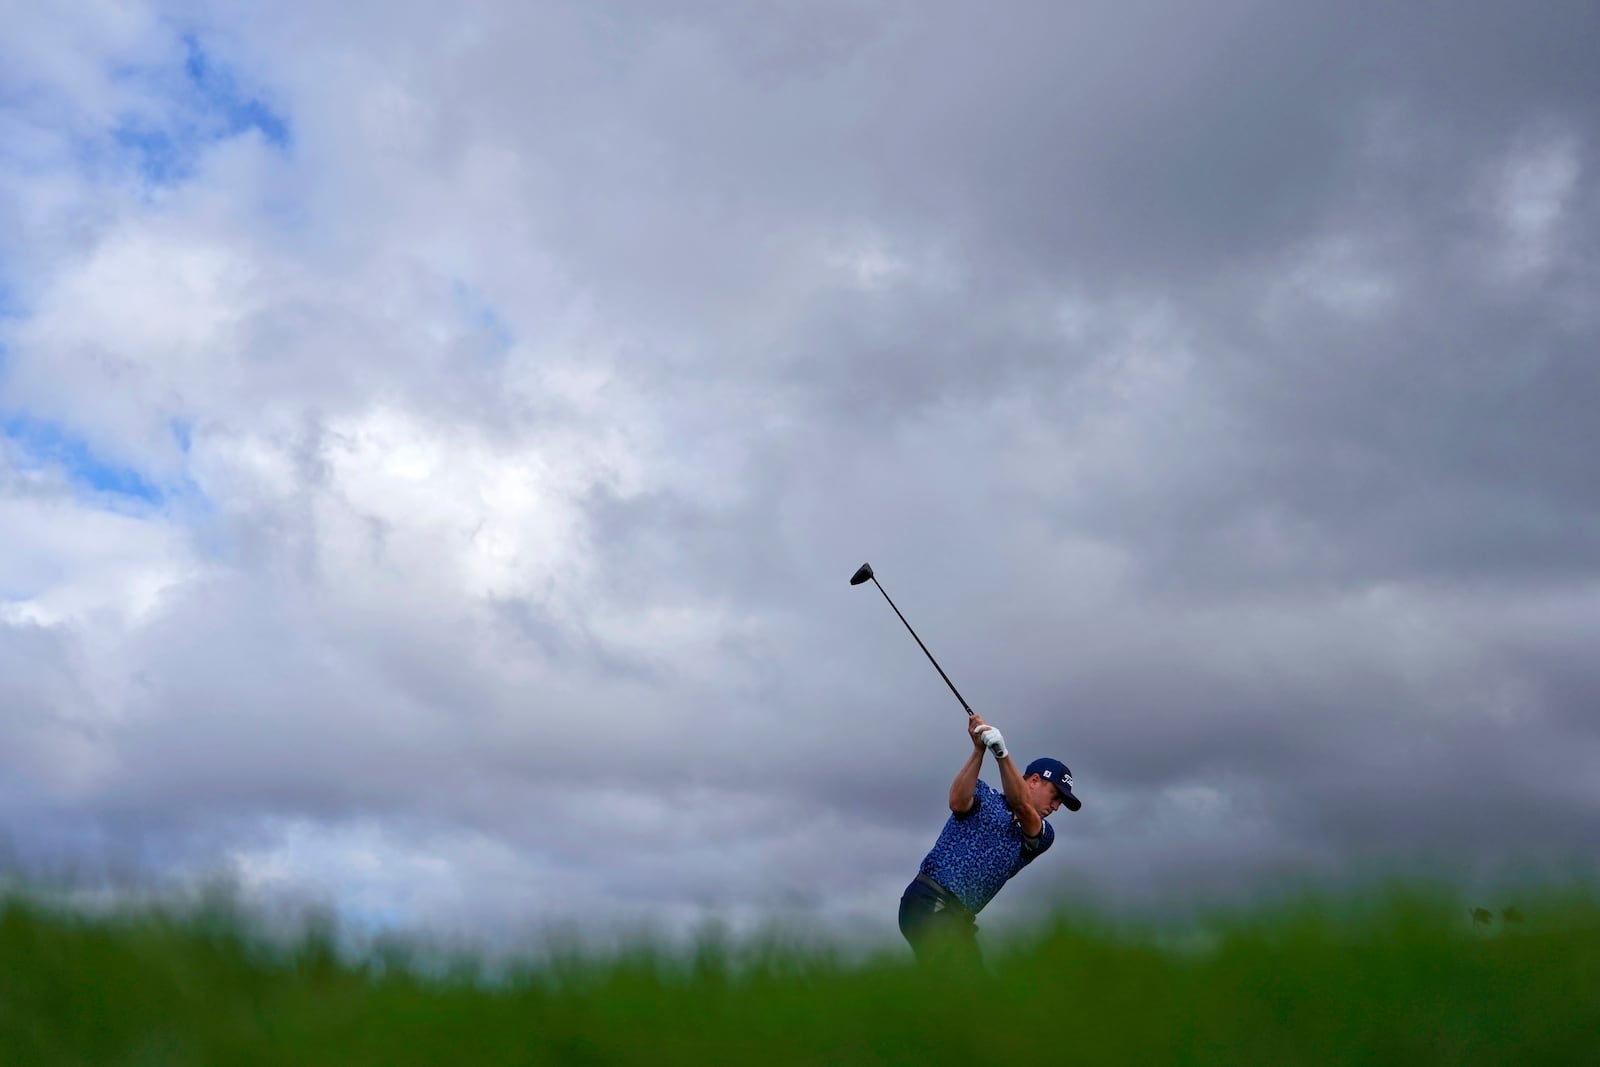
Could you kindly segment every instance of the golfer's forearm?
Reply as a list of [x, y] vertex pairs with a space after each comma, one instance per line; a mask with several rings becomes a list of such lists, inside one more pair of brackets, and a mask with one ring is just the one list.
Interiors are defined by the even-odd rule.
[[1004, 795], [1009, 808], [1015, 814], [1023, 832], [1031, 838], [1039, 833], [1041, 820], [1027, 794], [1025, 782], [1012, 759], [1008, 756], [997, 760]]
[[997, 758], [997, 762], [1003, 793], [1008, 803], [1014, 810], [1027, 799], [1025, 784], [1011, 757]]
[[975, 790], [982, 764], [984, 750], [979, 749], [974, 751], [955, 778], [950, 789], [949, 798], [949, 806], [953, 812], [964, 812], [970, 808], [975, 794]]

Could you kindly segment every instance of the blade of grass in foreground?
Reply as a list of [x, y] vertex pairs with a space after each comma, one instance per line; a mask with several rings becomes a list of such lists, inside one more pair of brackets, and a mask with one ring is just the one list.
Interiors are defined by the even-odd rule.
[[243, 914], [184, 915], [158, 909], [89, 918], [15, 896], [0, 904], [0, 1064], [74, 1064], [602, 1064], [607, 1063], [964, 1064], [1013, 1061], [1051, 1048], [1076, 1065], [1149, 1063], [1238, 1064], [1600, 1063], [1600, 908], [1590, 893], [1522, 897], [1523, 923], [1478, 928], [1463, 903], [1444, 893], [1396, 889], [1285, 902], [1203, 919], [1177, 930], [1067, 913], [1031, 934], [991, 948], [988, 974], [920, 971], [901, 952], [855, 963], [773, 941], [740, 945], [713, 939], [684, 954], [645, 940], [604, 956], [577, 949], [487, 982], [469, 962], [442, 976], [405, 964], [404, 953], [342, 960], [325, 928], [284, 947], [256, 934]]

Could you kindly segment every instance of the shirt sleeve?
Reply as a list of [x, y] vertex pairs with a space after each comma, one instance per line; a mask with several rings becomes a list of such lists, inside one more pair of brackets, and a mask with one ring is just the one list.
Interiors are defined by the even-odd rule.
[[953, 817], [959, 821], [963, 821], [976, 815], [983, 807], [988, 795], [994, 790], [979, 778], [975, 784], [973, 799], [973, 803], [965, 812], [953, 813]]
[[1040, 834], [1036, 837], [1030, 838], [1024, 834], [1022, 838], [1022, 847], [1025, 852], [1033, 855], [1037, 855], [1048, 849], [1053, 842], [1055, 832], [1048, 822], [1042, 821]]

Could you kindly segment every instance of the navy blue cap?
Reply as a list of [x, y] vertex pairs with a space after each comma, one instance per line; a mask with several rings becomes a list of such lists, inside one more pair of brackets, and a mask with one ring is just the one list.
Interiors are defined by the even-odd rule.
[[1024, 778], [1037, 774], [1054, 784], [1060, 795], [1064, 806], [1072, 812], [1081, 809], [1081, 802], [1072, 791], [1073, 780], [1069, 768], [1060, 761], [1045, 756], [1031, 762], [1025, 770]]

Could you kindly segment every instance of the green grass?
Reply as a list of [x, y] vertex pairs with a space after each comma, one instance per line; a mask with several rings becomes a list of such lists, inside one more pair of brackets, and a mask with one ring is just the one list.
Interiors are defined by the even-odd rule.
[[0, 901], [0, 1065], [54, 1065], [671, 1064], [973, 1064], [1042, 1059], [1065, 1064], [1561, 1064], [1600, 1063], [1600, 902], [1588, 891], [1520, 895], [1521, 923], [1474, 925], [1465, 902], [1444, 891], [1392, 887], [1279, 901], [1175, 924], [1139, 923], [1068, 911], [1030, 934], [987, 946], [991, 974], [919, 971], [900, 950], [851, 963], [824, 951], [787, 947], [779, 938], [738, 943], [711, 935], [678, 952], [644, 940], [606, 955], [574, 946], [488, 980], [470, 958], [442, 971], [409, 963], [404, 950], [343, 957], [326, 926], [288, 942], [269, 939], [236, 909], [145, 908], [92, 917], [14, 894]]

